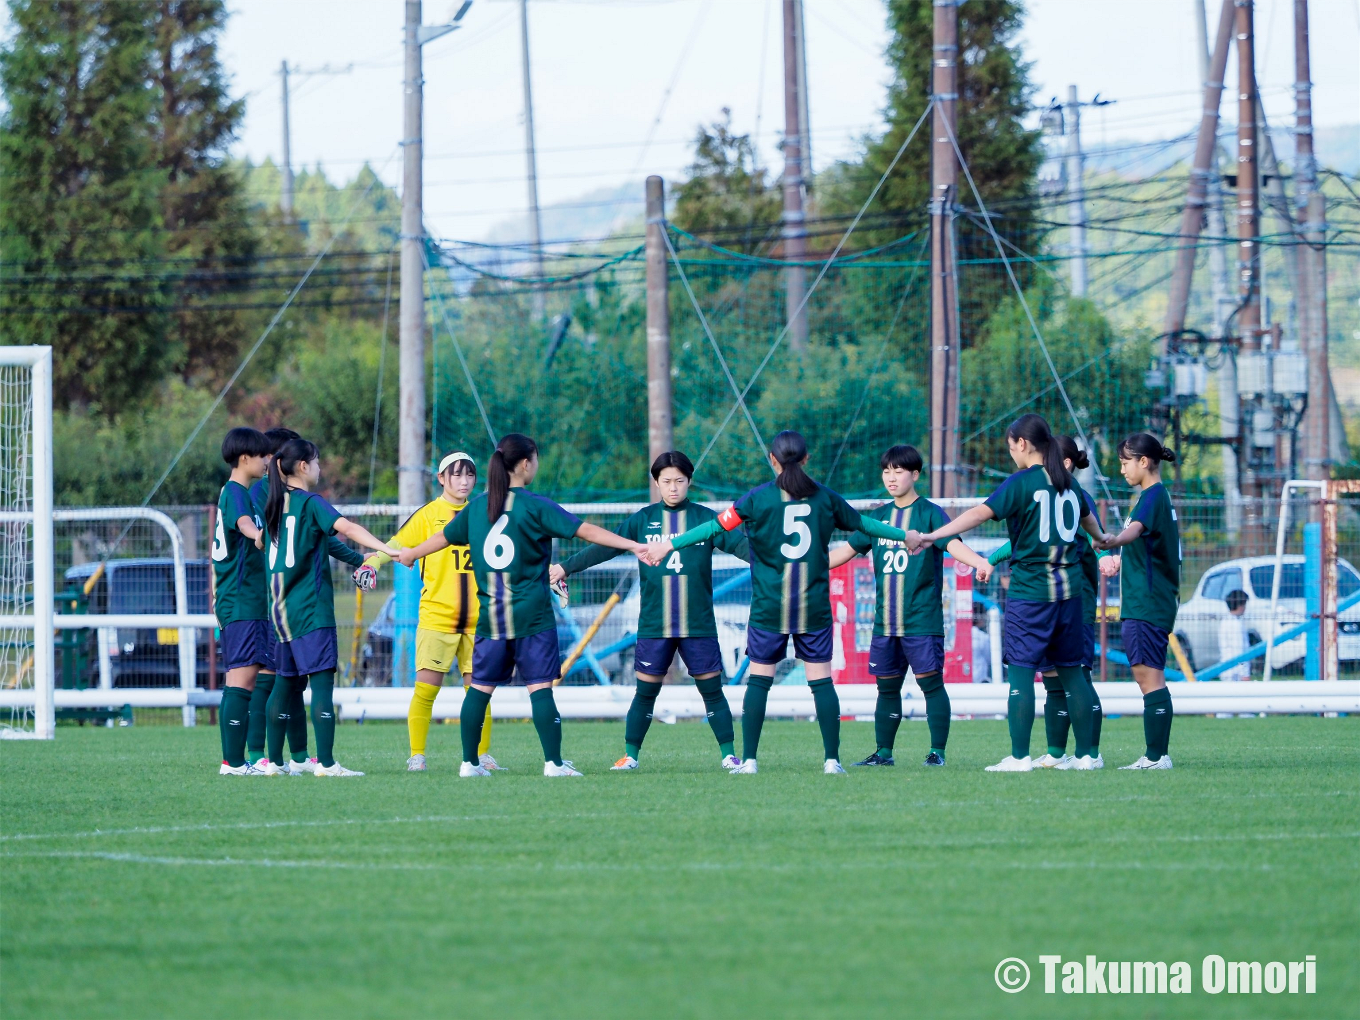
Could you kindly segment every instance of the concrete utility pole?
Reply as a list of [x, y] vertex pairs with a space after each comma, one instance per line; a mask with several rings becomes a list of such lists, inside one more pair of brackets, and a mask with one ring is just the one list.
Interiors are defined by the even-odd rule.
[[1070, 85], [1065, 110], [1065, 124], [1068, 189], [1068, 220], [1072, 254], [1071, 267], [1071, 292], [1073, 296], [1084, 297], [1087, 289], [1086, 245], [1085, 231], [1086, 219], [1084, 206], [1083, 161], [1080, 139], [1080, 106], [1077, 85]]
[[[530, 240], [534, 255], [535, 275], [542, 277], [544, 273], [541, 222], [537, 182], [535, 132], [534, 128], [528, 18], [528, 0], [520, 0], [521, 39], [527, 184], [529, 210]], [[537, 285], [533, 292], [533, 306], [535, 318], [541, 320], [545, 314], [545, 292]]]
[[[668, 250], [663, 232], [666, 228], [664, 182], [660, 176], [649, 176], [646, 181], [646, 220], [645, 239], [649, 465], [658, 456], [673, 449], [672, 391], [668, 288]], [[651, 486], [653, 500], [659, 497], [654, 481]]]
[[799, 120], [799, 133], [802, 174], [805, 194], [811, 192], [813, 185], [813, 166], [811, 140], [809, 106], [809, 90], [807, 68], [807, 49], [806, 44], [804, 0], [797, 0], [796, 7], [797, 20], [796, 27], [798, 43], [798, 91], [800, 115]]
[[[806, 232], [804, 207], [805, 189], [804, 185], [799, 63], [800, 55], [798, 0], [783, 0], [785, 108], [785, 119], [783, 196], [784, 200], [782, 233], [784, 259], [792, 263], [801, 263], [806, 256]], [[805, 268], [800, 264], [785, 267], [787, 337], [790, 348], [799, 352], [806, 347], [808, 332], [807, 310], [802, 307], [806, 287]]]
[[929, 209], [931, 220], [931, 328], [930, 471], [931, 497], [951, 497], [959, 494], [958, 368], [959, 360], [959, 336], [953, 207], [956, 198], [959, 166], [950, 135], [957, 137], [957, 114], [958, 0], [934, 0], [934, 33], [932, 89], [932, 188]]
[[1304, 457], [1306, 476], [1311, 479], [1329, 479], [1330, 435], [1332, 397], [1329, 364], [1325, 250], [1325, 198], [1316, 185], [1311, 99], [1310, 43], [1307, 0], [1294, 0], [1295, 48], [1296, 151], [1294, 165], [1295, 200], [1300, 226], [1307, 243], [1299, 249], [1300, 274], [1301, 338], [1308, 365], [1308, 408], [1305, 416]]
[[281, 64], [281, 81], [283, 146], [282, 159], [282, 183], [280, 209], [286, 221], [291, 221], [293, 214], [293, 201], [294, 181], [291, 162], [290, 106], [289, 91], [289, 69], [287, 61], [283, 60]]
[[[1238, 111], [1236, 177], [1237, 181], [1238, 291], [1240, 306], [1237, 322], [1242, 354], [1259, 354], [1261, 347], [1261, 313], [1258, 185], [1257, 90], [1254, 72], [1254, 0], [1234, 0], [1238, 73]], [[1259, 472], [1249, 464], [1242, 485], [1249, 518], [1261, 519], [1263, 487]], [[1253, 422], [1242, 422], [1242, 448], [1244, 452], [1254, 449]]]

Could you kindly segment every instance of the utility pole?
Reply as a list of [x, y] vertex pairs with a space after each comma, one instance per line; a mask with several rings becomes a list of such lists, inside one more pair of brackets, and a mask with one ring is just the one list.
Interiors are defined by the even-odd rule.
[[1065, 110], [1065, 124], [1068, 189], [1068, 215], [1071, 251], [1071, 292], [1074, 297], [1085, 297], [1087, 284], [1084, 194], [1083, 181], [1083, 159], [1080, 140], [1080, 106], [1077, 85], [1070, 85]]
[[1309, 403], [1305, 419], [1304, 462], [1306, 477], [1313, 479], [1329, 479], [1330, 435], [1332, 397], [1329, 364], [1325, 250], [1325, 198], [1316, 185], [1316, 165], [1314, 152], [1311, 98], [1310, 45], [1307, 0], [1294, 0], [1295, 56], [1296, 143], [1294, 172], [1295, 198], [1299, 224], [1307, 243], [1299, 249], [1301, 292], [1301, 339], [1307, 359]]
[[[521, 45], [528, 204], [529, 208], [530, 241], [533, 252], [535, 275], [541, 278], [544, 274], [541, 223], [537, 181], [535, 132], [534, 128], [528, 20], [528, 0], [520, 0]], [[535, 318], [541, 321], [545, 314], [546, 302], [542, 284], [537, 284], [533, 290], [533, 308]]]
[[[1238, 109], [1236, 179], [1238, 255], [1237, 261], [1239, 309], [1237, 323], [1243, 356], [1261, 355], [1261, 312], [1258, 186], [1257, 89], [1254, 71], [1254, 0], [1234, 0], [1238, 74]], [[1249, 521], [1259, 523], [1263, 516], [1263, 489], [1259, 458], [1255, 451], [1255, 421], [1244, 422], [1241, 430], [1242, 448], [1249, 458], [1243, 486]]]
[[799, 134], [802, 176], [805, 194], [811, 192], [813, 185], [813, 166], [811, 142], [807, 64], [804, 0], [796, 0], [796, 30], [798, 42], [798, 78], [797, 82], [799, 103]]
[[803, 262], [806, 252], [806, 233], [804, 208], [803, 143], [801, 136], [801, 113], [799, 63], [800, 46], [798, 0], [783, 0], [785, 108], [785, 118], [783, 196], [784, 200], [782, 232], [784, 259], [790, 264], [785, 267], [787, 336], [790, 348], [795, 351], [805, 350], [808, 334], [807, 310], [803, 306], [806, 283]]
[[282, 183], [280, 208], [285, 220], [291, 222], [293, 215], [293, 198], [294, 182], [291, 159], [290, 105], [289, 92], [289, 68], [286, 59], [281, 62], [281, 81], [283, 146], [282, 159]]
[[[646, 215], [645, 242], [647, 370], [649, 465], [661, 454], [673, 450], [673, 434], [668, 282], [669, 269], [667, 244], [663, 233], [666, 229], [664, 182], [660, 176], [649, 176], [646, 181], [645, 203]], [[659, 498], [654, 480], [651, 486], [653, 500]]]
[[931, 319], [930, 474], [932, 498], [951, 497], [959, 494], [958, 368], [959, 360], [959, 334], [953, 208], [956, 196], [959, 168], [951, 137], [957, 137], [957, 116], [958, 0], [934, 0], [934, 31], [932, 93], [932, 186], [929, 210], [931, 221]]

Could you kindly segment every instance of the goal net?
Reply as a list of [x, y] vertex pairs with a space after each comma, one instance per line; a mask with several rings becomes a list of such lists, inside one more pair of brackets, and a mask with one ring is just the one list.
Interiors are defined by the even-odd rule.
[[53, 676], [54, 655], [51, 400], [51, 347], [0, 347], [0, 737], [51, 738], [54, 734]]

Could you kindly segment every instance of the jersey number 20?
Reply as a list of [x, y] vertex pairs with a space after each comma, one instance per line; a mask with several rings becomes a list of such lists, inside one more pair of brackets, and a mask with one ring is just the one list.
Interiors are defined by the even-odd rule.
[[793, 544], [787, 543], [780, 546], [780, 552], [786, 559], [793, 560], [801, 559], [810, 549], [812, 538], [809, 526], [798, 518], [811, 515], [812, 507], [805, 504], [791, 504], [784, 507], [783, 533], [794, 538]]
[[[1070, 488], [1053, 499], [1052, 494], [1049, 490], [1039, 490], [1034, 492], [1033, 499], [1040, 507], [1039, 538], [1040, 542], [1048, 544], [1051, 540], [1051, 517], [1056, 519], [1058, 535], [1063, 543], [1071, 543], [1075, 538], [1078, 524], [1081, 516], [1077, 497], [1074, 491]], [[1071, 514], [1071, 524], [1066, 521], [1069, 506]]]
[[483, 553], [488, 567], [494, 570], [504, 570], [512, 563], [515, 553], [515, 547], [512, 539], [504, 533], [510, 519], [507, 514], [502, 515], [488, 533], [483, 545]]

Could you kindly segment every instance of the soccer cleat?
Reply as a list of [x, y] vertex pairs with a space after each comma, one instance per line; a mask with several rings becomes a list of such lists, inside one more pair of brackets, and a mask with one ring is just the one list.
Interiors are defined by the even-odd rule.
[[254, 765], [253, 766], [259, 773], [265, 773], [269, 760], [266, 754], [260, 754], [252, 761], [248, 755], [246, 760]]
[[1067, 768], [1063, 763], [1071, 760], [1071, 756], [1066, 754], [1056, 757], [1046, 752], [1045, 754], [1037, 758], [1033, 759], [1032, 764], [1035, 769], [1044, 768], [1044, 769], [1061, 768]]
[[574, 769], [571, 762], [564, 760], [562, 765], [557, 765], [550, 761], [545, 761], [543, 773], [545, 777], [579, 777], [584, 774]]
[[895, 759], [890, 756], [881, 756], [877, 750], [859, 762], [852, 763], [852, 767], [895, 766]]
[[615, 762], [611, 767], [611, 771], [619, 771], [634, 770], [638, 768], [639, 764], [637, 760], [631, 756], [625, 755]]
[[1009, 755], [997, 764], [985, 767], [985, 771], [992, 772], [1028, 772], [1033, 771], [1033, 763], [1028, 755], [1022, 758], [1016, 758]]
[[313, 773], [316, 777], [362, 777], [365, 773], [347, 769], [337, 762], [329, 767], [321, 766], [318, 762]]
[[722, 767], [730, 771], [740, 767], [742, 763], [733, 753], [724, 757], [721, 762]]
[[1104, 768], [1105, 763], [1102, 755], [1098, 754], [1093, 757], [1091, 768], [1094, 770], [1099, 770]]
[[1086, 771], [1095, 769], [1093, 760], [1089, 755], [1078, 757], [1064, 755], [1059, 764], [1053, 767], [1060, 770], [1077, 770]]
[[1147, 770], [1170, 769], [1173, 767], [1171, 759], [1166, 755], [1161, 756], [1156, 762], [1152, 761], [1144, 755], [1140, 757], [1137, 761], [1128, 766], [1121, 767], [1121, 770]]
[[406, 769], [410, 772], [427, 771], [427, 766], [425, 754], [413, 754], [408, 759], [406, 763]]
[[736, 767], [730, 769], [730, 774], [757, 774], [758, 771], [757, 760], [753, 758], [744, 760], [741, 764]]
[[824, 774], [830, 775], [841, 774], [846, 774], [846, 771], [837, 759], [826, 759], [824, 763]]
[[939, 753], [932, 750], [927, 755], [923, 761], [923, 766], [936, 767], [944, 767], [946, 763]]
[[253, 767], [256, 767], [257, 774], [269, 776], [286, 776], [290, 774], [286, 767], [278, 765], [267, 759], [263, 759]]
[[460, 766], [459, 774], [460, 778], [482, 777], [488, 777], [492, 774], [488, 769], [480, 765], [475, 765], [471, 762], [463, 761]]
[[226, 761], [222, 761], [219, 771], [219, 775], [226, 776], [249, 776], [258, 774], [251, 764], [247, 762], [241, 766], [237, 767], [232, 767]]
[[508, 771], [507, 767], [501, 766], [491, 754], [487, 753], [479, 756], [479, 764], [490, 771]]
[[287, 774], [295, 776], [309, 774], [314, 774], [319, 767], [319, 761], [315, 758], [308, 758], [303, 762], [289, 761], [285, 766]]

